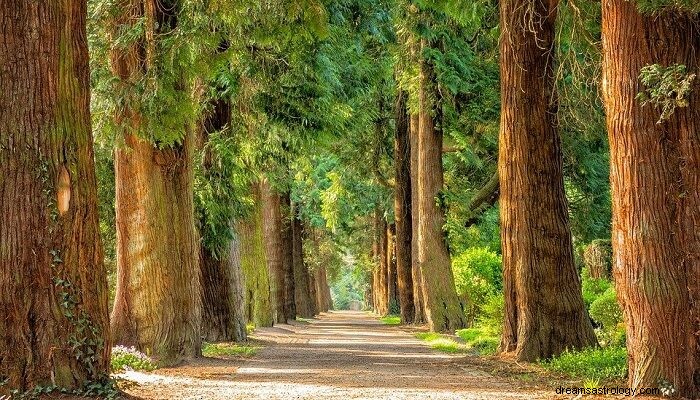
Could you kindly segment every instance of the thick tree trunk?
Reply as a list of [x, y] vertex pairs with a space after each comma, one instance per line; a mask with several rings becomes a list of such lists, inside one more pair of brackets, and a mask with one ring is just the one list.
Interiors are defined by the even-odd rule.
[[247, 321], [252, 323], [257, 327], [263, 327], [272, 326], [274, 317], [271, 302], [270, 280], [263, 235], [263, 217], [261, 199], [261, 190], [259, 184], [252, 184], [251, 190], [254, 203], [250, 214], [243, 219], [235, 223], [235, 229], [240, 242], [241, 264], [244, 279], [246, 312]]
[[284, 289], [285, 299], [284, 306], [285, 314], [287, 321], [295, 320], [297, 314], [295, 296], [294, 263], [293, 234], [293, 225], [292, 221], [293, 217], [290, 196], [290, 192], [285, 192], [280, 196], [281, 204], [280, 208], [282, 219], [282, 228], [281, 232], [282, 246], [282, 262], [284, 273], [284, 280], [285, 284]]
[[411, 155], [409, 118], [407, 112], [407, 93], [399, 90], [396, 103], [395, 169], [395, 204], [396, 244], [396, 263], [401, 320], [404, 324], [412, 323], [415, 316], [411, 251], [412, 234], [411, 183]]
[[387, 315], [389, 311], [389, 300], [388, 285], [389, 269], [387, 255], [388, 244], [387, 231], [387, 225], [386, 221], [380, 213], [377, 213], [378, 219], [377, 223], [378, 235], [378, 267], [377, 298], [378, 308], [377, 312], [381, 315]]
[[398, 282], [397, 269], [395, 253], [396, 246], [395, 239], [396, 238], [395, 231], [395, 224], [391, 224], [387, 226], [387, 253], [386, 251], [388, 273], [387, 280], [388, 313], [393, 313], [399, 310], [398, 287]]
[[582, 298], [580, 279], [575, 267], [563, 182], [562, 155], [556, 121], [557, 106], [554, 97], [553, 52], [556, 3], [539, 0], [507, 0], [500, 3], [503, 34], [500, 42], [502, 107], [499, 147], [500, 206], [505, 304], [505, 320], [501, 348], [502, 352], [513, 352], [517, 360], [533, 361], [557, 355], [567, 348], [576, 349], [597, 344]]
[[411, 267], [413, 286], [413, 290], [414, 308], [415, 310], [413, 322], [417, 324], [425, 323], [424, 303], [422, 287], [422, 279], [420, 267], [418, 261], [418, 223], [419, 219], [418, 204], [418, 151], [419, 129], [419, 118], [418, 114], [412, 114], [410, 117], [409, 131], [410, 135], [409, 139], [410, 153], [411, 194]]
[[644, 16], [640, 15], [633, 2], [611, 0], [603, 2], [603, 53], [604, 93], [611, 154], [611, 186], [613, 202], [613, 270], [626, 324], [629, 371], [629, 385], [634, 388], [658, 385], [660, 381], [670, 382], [676, 390], [675, 394], [687, 398], [700, 398], [700, 353], [698, 345], [700, 298], [698, 287], [700, 280], [700, 163], [700, 91], [695, 82], [690, 93], [688, 107], [678, 108], [668, 119], [658, 123], [661, 111], [653, 106], [641, 106], [635, 95], [645, 89], [638, 79], [641, 68], [649, 64], [659, 64], [664, 67], [679, 64], [685, 65], [689, 72], [697, 73], [700, 66], [700, 16], [670, 11]]
[[304, 227], [302, 221], [294, 210], [295, 217], [292, 225], [293, 239], [293, 262], [295, 289], [295, 299], [297, 315], [306, 318], [312, 318], [315, 314], [315, 303], [311, 295], [309, 273], [308, 268], [304, 260], [303, 251], [303, 245]]
[[0, 38], [0, 189], [0, 380], [0, 396], [9, 395], [10, 390], [26, 391], [38, 386], [56, 385], [62, 388], [77, 389], [87, 382], [101, 380], [109, 374], [108, 293], [97, 215], [96, 182], [90, 122], [88, 52], [86, 38], [86, 1], [53, 2], [0, 2], [0, 19], [3, 23]]
[[271, 290], [273, 295], [275, 315], [275, 322], [280, 323], [287, 323], [287, 318], [285, 311], [285, 275], [283, 258], [282, 225], [282, 218], [280, 200], [280, 196], [274, 190], [266, 180], [262, 184], [262, 196], [265, 245], [271, 281]]
[[245, 303], [243, 279], [241, 270], [240, 241], [236, 238], [230, 242], [230, 247], [226, 252], [215, 257], [206, 248], [202, 247], [201, 261], [202, 297], [203, 308], [202, 323], [202, 337], [209, 342], [237, 341], [246, 340], [246, 328], [244, 307]]
[[[450, 257], [443, 228], [445, 220], [441, 194], [443, 187], [442, 141], [442, 114], [434, 67], [424, 56], [421, 60], [420, 77], [420, 102], [418, 156], [418, 211], [419, 215], [418, 228], [418, 257], [422, 278], [422, 288], [426, 320], [431, 330], [442, 332], [453, 331], [465, 326], [464, 313], [456, 293]], [[424, 52], [431, 45], [423, 38], [421, 45]]]

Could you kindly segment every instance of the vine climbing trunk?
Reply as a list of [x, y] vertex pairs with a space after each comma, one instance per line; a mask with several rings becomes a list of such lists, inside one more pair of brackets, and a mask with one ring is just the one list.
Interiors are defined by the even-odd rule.
[[412, 236], [411, 179], [411, 156], [409, 118], [407, 111], [407, 94], [404, 90], [397, 93], [396, 108], [396, 128], [394, 160], [396, 181], [395, 186], [395, 200], [394, 204], [396, 232], [396, 265], [398, 285], [398, 292], [401, 320], [405, 324], [412, 323], [415, 317], [411, 249]]
[[[112, 312], [111, 327], [115, 343], [135, 346], [142, 351], [150, 353], [161, 365], [171, 365], [201, 354], [201, 306], [199, 258], [200, 248], [194, 221], [193, 188], [193, 155], [194, 135], [191, 127], [182, 126], [182, 140], [177, 144], [162, 148], [136, 134], [148, 135], [141, 124], [142, 118], [136, 109], [124, 106], [115, 117], [117, 126], [123, 126], [124, 145], [115, 151], [117, 258], [117, 282], [115, 302]], [[115, 31], [132, 28], [134, 24], [143, 19], [149, 34], [125, 47], [117, 46], [111, 51], [111, 67], [119, 85], [128, 86], [141, 79], [151, 66], [157, 34], [174, 28], [178, 10], [176, 6], [164, 7], [154, 1], [122, 0], [114, 26]], [[141, 53], [145, 47], [147, 55], [145, 63]]]
[[307, 266], [304, 260], [303, 249], [304, 226], [296, 206], [293, 212], [294, 218], [292, 227], [293, 255], [293, 264], [295, 288], [295, 295], [296, 309], [299, 316], [306, 318], [312, 318], [316, 313], [315, 306], [315, 302], [312, 297], [309, 273]]
[[285, 295], [284, 308], [287, 321], [294, 320], [297, 315], [295, 296], [294, 263], [293, 227], [292, 222], [293, 217], [292, 212], [292, 207], [289, 192], [285, 192], [280, 196], [281, 204], [280, 208], [282, 219], [282, 224], [281, 235], [282, 261], [285, 280], [284, 293]]
[[251, 185], [250, 190], [253, 201], [253, 206], [248, 215], [235, 223], [235, 230], [240, 242], [241, 267], [245, 289], [245, 300], [247, 321], [252, 323], [257, 327], [265, 327], [272, 326], [274, 317], [271, 302], [270, 280], [263, 235], [263, 216], [261, 198], [261, 190], [259, 182]]
[[108, 326], [108, 291], [98, 224], [96, 184], [89, 105], [89, 76], [86, 25], [87, 6], [84, 0], [51, 2], [0, 2], [0, 19], [3, 23], [0, 38], [0, 193], [0, 384], [0, 397], [10, 396], [10, 391], [26, 392], [37, 386], [56, 386], [70, 390], [82, 388], [84, 384], [108, 378], [110, 353]]
[[262, 197], [264, 229], [265, 244], [266, 252], [270, 274], [275, 316], [275, 322], [282, 323], [286, 323], [288, 318], [285, 311], [285, 281], [284, 260], [282, 236], [282, 216], [280, 206], [280, 197], [271, 186], [267, 180], [264, 180], [262, 184]]
[[419, 324], [425, 322], [424, 303], [422, 287], [422, 279], [418, 255], [418, 223], [419, 219], [418, 188], [418, 160], [419, 118], [418, 114], [411, 114], [409, 124], [409, 131], [410, 135], [409, 139], [410, 155], [411, 205], [411, 272], [413, 284], [414, 312], [413, 322]]
[[456, 293], [450, 257], [443, 228], [445, 221], [445, 215], [442, 195], [443, 181], [442, 144], [442, 108], [433, 62], [427, 59], [426, 51], [436, 45], [422, 38], [421, 45], [423, 55], [420, 64], [420, 99], [418, 154], [418, 211], [419, 215], [418, 226], [418, 260], [420, 269], [425, 318], [431, 330], [442, 332], [453, 331], [465, 326], [465, 315]]
[[499, 3], [503, 33], [500, 40], [502, 112], [499, 145], [500, 208], [505, 304], [505, 319], [500, 351], [511, 353], [519, 360], [533, 361], [557, 355], [567, 349], [577, 349], [596, 344], [591, 324], [584, 307], [579, 276], [575, 267], [563, 178], [561, 145], [556, 123], [557, 107], [554, 94], [553, 55], [556, 12], [556, 3], [542, 0], [506, 0]]
[[611, 0], [603, 2], [603, 51], [604, 97], [611, 154], [611, 186], [613, 202], [612, 242], [613, 248], [613, 269], [618, 296], [622, 306], [626, 326], [630, 388], [654, 387], [665, 382], [674, 388], [676, 397], [700, 398], [700, 352], [698, 334], [700, 330], [700, 140], [700, 91], [696, 83], [687, 95], [687, 107], [677, 107], [668, 118], [659, 121], [661, 109], [650, 105], [642, 106], [635, 96], [646, 89], [638, 80], [641, 69], [651, 63], [664, 67], [683, 64], [690, 73], [700, 73], [700, 17], [696, 14], [670, 10], [648, 15], [639, 14], [634, 2]]

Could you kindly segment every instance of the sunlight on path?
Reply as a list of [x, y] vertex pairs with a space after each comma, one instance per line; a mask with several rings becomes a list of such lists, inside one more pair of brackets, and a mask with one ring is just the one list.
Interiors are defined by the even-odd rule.
[[127, 391], [135, 396], [146, 399], [384, 399], [491, 399], [548, 398], [552, 393], [536, 392], [477, 369], [460, 365], [465, 356], [437, 353], [397, 327], [383, 325], [375, 318], [363, 312], [330, 312], [322, 315], [308, 324], [281, 325], [256, 330], [252, 337], [265, 343], [266, 347], [253, 358], [245, 360], [228, 360], [205, 358], [177, 368], [163, 369], [151, 373], [127, 372], [118, 376], [135, 384]]

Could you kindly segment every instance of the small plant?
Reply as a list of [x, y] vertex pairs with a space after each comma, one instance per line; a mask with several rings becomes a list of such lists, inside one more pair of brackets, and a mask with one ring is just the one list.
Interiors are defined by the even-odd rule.
[[255, 328], [255, 325], [251, 323], [248, 323], [246, 326], [246, 332], [248, 335], [254, 332]]
[[150, 357], [134, 348], [135, 347], [116, 346], [112, 348], [111, 366], [112, 372], [122, 372], [126, 370], [143, 371], [150, 371], [155, 370], [157, 366]]
[[465, 345], [457, 342], [453, 339], [441, 334], [430, 332], [426, 333], [420, 333], [416, 334], [417, 338], [424, 341], [432, 348], [442, 352], [449, 353], [463, 353], [468, 351], [468, 347]]
[[456, 334], [470, 347], [477, 350], [480, 354], [485, 355], [496, 354], [500, 341], [500, 337], [493, 335], [489, 329], [478, 327], [473, 328], [469, 328], [456, 331]]
[[656, 64], [652, 64], [642, 68], [639, 77], [640, 81], [648, 88], [637, 95], [637, 99], [640, 100], [643, 106], [649, 104], [659, 107], [662, 111], [661, 115], [657, 123], [667, 120], [674, 112], [676, 108], [688, 107], [689, 104], [688, 99], [696, 74], [687, 72], [685, 65], [676, 64], [666, 67]]
[[603, 381], [620, 380], [626, 377], [627, 373], [627, 350], [623, 347], [617, 347], [612, 346], [604, 348], [590, 348], [579, 351], [572, 352], [566, 351], [559, 356], [547, 361], [542, 362], [542, 366], [546, 369], [578, 379]]
[[400, 325], [401, 323], [401, 317], [397, 315], [388, 315], [380, 319], [381, 322], [386, 325]]
[[203, 356], [208, 357], [251, 357], [255, 355], [261, 347], [258, 346], [244, 345], [233, 343], [205, 343], [202, 349]]

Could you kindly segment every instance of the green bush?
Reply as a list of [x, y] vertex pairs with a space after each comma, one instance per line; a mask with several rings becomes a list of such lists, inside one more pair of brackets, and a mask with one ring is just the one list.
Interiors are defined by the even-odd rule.
[[597, 334], [600, 344], [604, 346], [611, 345], [624, 345], [625, 341], [625, 331], [623, 323], [623, 317], [622, 312], [616, 297], [615, 287], [611, 287], [600, 296], [590, 305], [589, 313], [592, 319], [602, 326], [597, 330]]
[[576, 379], [607, 381], [624, 379], [627, 374], [627, 352], [624, 347], [614, 346], [603, 348], [590, 348], [575, 352], [564, 352], [559, 356], [542, 363], [543, 367], [548, 370], [566, 375]]
[[480, 328], [469, 328], [456, 331], [456, 334], [471, 348], [478, 350], [480, 354], [484, 355], [496, 353], [500, 342], [500, 336], [494, 336], [491, 330], [478, 327]]
[[111, 368], [112, 372], [122, 372], [126, 370], [145, 371], [151, 371], [157, 368], [157, 366], [152, 360], [152, 359], [145, 354], [140, 352], [133, 347], [116, 346], [112, 348], [111, 359]]
[[458, 330], [456, 333], [470, 348], [478, 350], [480, 354], [493, 354], [497, 351], [500, 341], [502, 330], [504, 315], [504, 295], [500, 292], [488, 294], [485, 299], [474, 327], [466, 329]]
[[501, 276], [501, 257], [497, 254], [487, 248], [477, 247], [466, 249], [458, 256], [454, 258], [452, 264], [457, 292], [463, 303], [468, 322], [472, 323], [476, 320], [481, 311], [482, 306], [488, 296], [500, 290], [502, 285]]
[[582, 292], [584, 301], [586, 308], [590, 308], [591, 305], [595, 300], [612, 287], [612, 283], [606, 279], [597, 279], [591, 278], [588, 268], [584, 267], [581, 272], [582, 284]]

